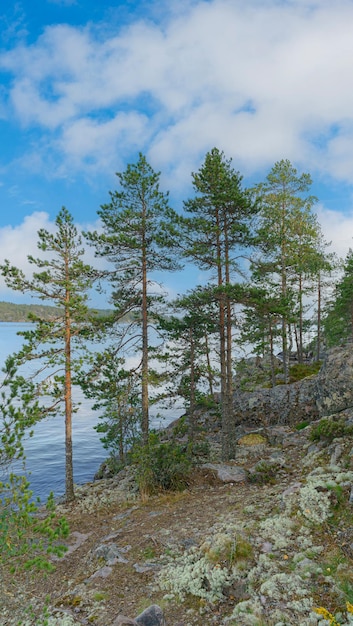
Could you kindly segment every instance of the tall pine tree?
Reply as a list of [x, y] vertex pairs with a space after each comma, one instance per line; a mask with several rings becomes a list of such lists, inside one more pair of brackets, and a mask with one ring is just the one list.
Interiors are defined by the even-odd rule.
[[242, 188], [242, 176], [232, 168], [231, 162], [217, 148], [213, 148], [206, 156], [204, 162], [197, 173], [193, 173], [192, 178], [195, 196], [184, 203], [185, 211], [192, 216], [183, 220], [183, 237], [186, 257], [203, 269], [211, 271], [211, 281], [215, 284], [216, 290], [212, 296], [218, 300], [219, 355], [221, 386], [222, 433], [222, 455], [225, 460], [234, 457], [235, 450], [233, 403], [232, 328], [233, 320], [232, 301], [227, 288], [231, 285], [235, 275], [240, 269], [238, 262], [241, 254], [250, 243], [250, 233], [251, 219], [258, 210], [249, 191]]
[[[177, 234], [175, 230], [176, 217], [168, 202], [168, 194], [160, 191], [159, 184], [160, 173], [153, 170], [141, 153], [137, 163], [128, 165], [124, 172], [118, 173], [119, 189], [110, 193], [111, 202], [103, 205], [98, 212], [104, 232], [87, 233], [87, 238], [96, 247], [96, 254], [107, 259], [112, 265], [112, 269], [107, 272], [107, 277], [111, 283], [113, 292], [112, 299], [115, 309], [115, 319], [119, 321], [128, 313], [134, 314], [134, 327], [139, 330], [139, 347], [141, 351], [141, 406], [142, 421], [141, 425], [144, 443], [148, 443], [149, 419], [149, 329], [155, 308], [160, 305], [163, 300], [160, 287], [153, 279], [153, 272], [172, 271], [179, 268], [172, 250], [175, 245]], [[136, 346], [136, 331], [132, 338]]]
[[[23, 349], [17, 356], [17, 360], [21, 362], [28, 361], [39, 362], [31, 377], [39, 381], [38, 389], [52, 397], [51, 413], [61, 411], [63, 405], [65, 418], [65, 485], [66, 501], [74, 500], [72, 432], [72, 418], [74, 410], [72, 394], [73, 376], [77, 368], [81, 367], [81, 359], [75, 360], [72, 352], [74, 347], [82, 347], [90, 334], [89, 313], [87, 305], [88, 291], [92, 286], [94, 277], [94, 270], [81, 259], [84, 253], [78, 232], [71, 215], [66, 208], [62, 208], [55, 221], [56, 231], [51, 233], [44, 229], [38, 230], [38, 248], [44, 255], [38, 259], [28, 255], [29, 263], [37, 269], [29, 279], [23, 271], [11, 265], [7, 259], [0, 269], [7, 286], [57, 307], [58, 314], [50, 320], [44, 320], [32, 314], [31, 319], [35, 324], [34, 328], [22, 333], [25, 340]], [[45, 372], [51, 376], [52, 385], [45, 385]]]

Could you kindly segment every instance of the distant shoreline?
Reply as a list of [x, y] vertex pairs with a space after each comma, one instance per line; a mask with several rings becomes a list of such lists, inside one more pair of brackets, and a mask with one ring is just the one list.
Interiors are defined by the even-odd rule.
[[[55, 319], [61, 312], [59, 308], [40, 304], [17, 304], [0, 300], [0, 322], [19, 323], [32, 323], [28, 316], [31, 314], [41, 318], [42, 319], [48, 321]], [[104, 309], [91, 309], [102, 314], [108, 315], [109, 311]]]

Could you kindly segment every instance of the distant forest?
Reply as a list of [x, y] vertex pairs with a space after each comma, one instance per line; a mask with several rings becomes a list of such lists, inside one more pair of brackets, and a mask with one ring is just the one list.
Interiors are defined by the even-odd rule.
[[[0, 322], [29, 322], [29, 315], [33, 314], [45, 320], [52, 320], [60, 314], [60, 309], [55, 307], [38, 304], [18, 304], [2, 301], [0, 301]], [[109, 310], [99, 310], [99, 314], [108, 314]]]

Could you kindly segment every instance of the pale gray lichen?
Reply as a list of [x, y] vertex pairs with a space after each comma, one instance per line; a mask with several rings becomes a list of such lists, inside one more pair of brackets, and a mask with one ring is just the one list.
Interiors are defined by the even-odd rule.
[[257, 598], [253, 598], [253, 599], [240, 602], [236, 605], [231, 615], [226, 619], [226, 623], [233, 624], [238, 626], [240, 622], [243, 626], [257, 626], [263, 617], [264, 613], [263, 607], [261, 603]]
[[330, 509], [330, 498], [328, 492], [319, 492], [313, 484], [310, 483], [300, 489], [299, 498], [299, 510], [304, 517], [311, 522], [320, 524], [326, 521], [332, 513]]
[[[260, 586], [260, 592], [261, 594], [270, 598], [278, 600], [284, 597], [286, 597], [287, 602], [298, 599], [298, 597], [302, 599], [308, 595], [308, 590], [303, 580], [299, 575], [291, 573], [275, 573]], [[313, 601], [311, 597], [311, 607]]]
[[291, 540], [294, 532], [295, 522], [283, 513], [267, 518], [267, 519], [260, 523], [259, 527], [262, 537], [270, 540], [273, 545], [274, 549], [281, 549], [287, 547]]
[[187, 593], [211, 602], [215, 602], [223, 599], [223, 590], [231, 581], [231, 575], [227, 567], [223, 567], [219, 564], [212, 564], [206, 556], [202, 555], [201, 550], [194, 549], [178, 557], [164, 568], [159, 575], [158, 583], [161, 589], [177, 595], [183, 599]]

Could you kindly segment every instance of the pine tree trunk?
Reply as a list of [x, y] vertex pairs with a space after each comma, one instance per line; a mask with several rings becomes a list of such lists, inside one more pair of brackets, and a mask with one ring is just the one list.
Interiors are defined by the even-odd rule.
[[72, 391], [71, 368], [71, 321], [69, 308], [70, 294], [67, 290], [66, 295], [65, 324], [65, 455], [66, 459], [65, 468], [65, 496], [67, 502], [74, 500], [75, 496], [74, 492], [73, 471], [73, 458], [72, 435]]
[[148, 383], [148, 305], [147, 282], [147, 264], [146, 253], [145, 234], [143, 234], [142, 259], [142, 375], [142, 385], [141, 389], [142, 401], [142, 422], [141, 426], [142, 430], [142, 437], [144, 445], [148, 445], [149, 431], [149, 406]]

